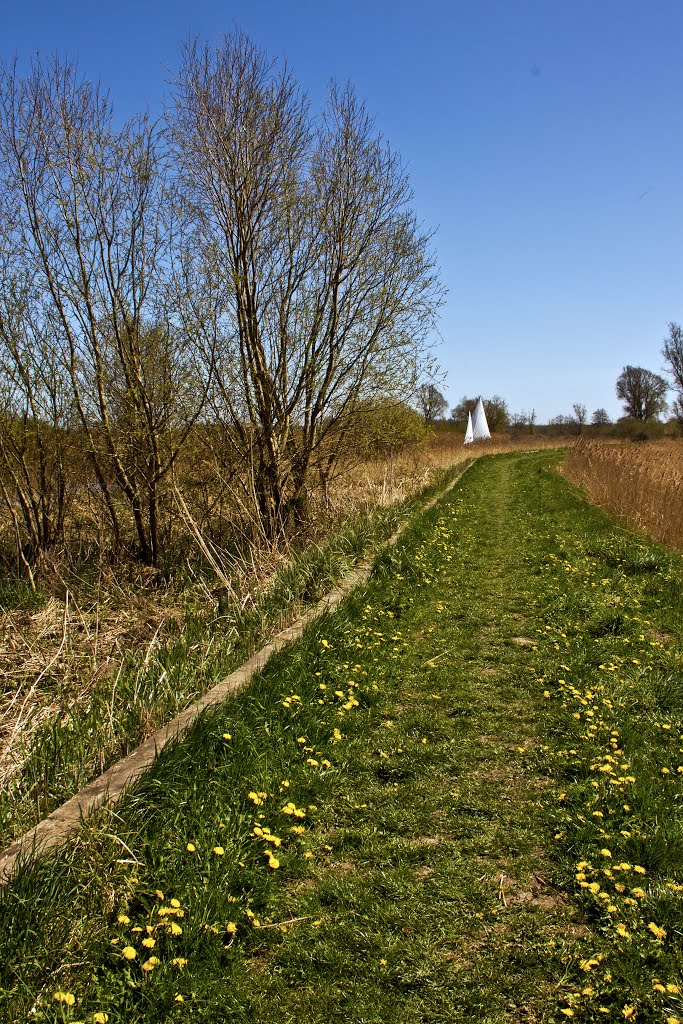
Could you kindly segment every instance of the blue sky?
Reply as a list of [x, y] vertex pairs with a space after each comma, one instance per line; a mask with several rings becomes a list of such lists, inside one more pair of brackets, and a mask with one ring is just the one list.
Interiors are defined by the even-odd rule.
[[0, 0], [0, 56], [61, 52], [77, 58], [84, 74], [109, 86], [117, 110], [123, 117], [140, 108], [160, 109], [169, 72], [176, 64], [180, 41], [195, 33], [208, 41], [238, 25], [273, 55], [283, 56], [316, 105], [321, 104], [330, 78], [353, 81], [386, 138], [402, 153], [415, 191], [414, 207], [422, 221], [437, 229], [434, 244], [448, 296], [441, 318], [437, 356], [447, 376], [443, 390], [453, 405], [462, 394], [502, 394], [513, 411], [535, 409], [539, 423], [570, 410], [574, 401], [620, 415], [613, 384], [625, 363], [662, 371], [661, 344], [670, 320], [683, 321], [683, 59], [683, 2], [679, 0], [481, 0], [410, 3], [399, 0], [317, 0], [197, 0], [193, 3], [119, 0], [116, 4]]

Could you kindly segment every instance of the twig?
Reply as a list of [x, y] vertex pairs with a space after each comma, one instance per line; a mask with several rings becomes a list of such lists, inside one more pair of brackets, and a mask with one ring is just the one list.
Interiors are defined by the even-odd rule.
[[282, 921], [265, 924], [261, 924], [259, 930], [264, 930], [262, 929], [280, 927], [283, 925], [290, 925], [313, 919], [315, 915], [309, 915], [307, 916], [297, 917]]
[[451, 652], [447, 650], [442, 652], [442, 653], [428, 659], [427, 661], [423, 662], [421, 667], [424, 667], [428, 665]]

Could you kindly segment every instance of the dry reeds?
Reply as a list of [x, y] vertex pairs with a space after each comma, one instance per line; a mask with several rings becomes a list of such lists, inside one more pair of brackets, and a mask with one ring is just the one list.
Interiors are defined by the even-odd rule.
[[683, 550], [683, 441], [670, 439], [661, 441], [609, 443], [595, 440], [580, 440], [575, 445], [564, 463], [563, 472], [570, 481], [585, 488], [592, 500], [644, 529], [659, 541], [675, 549]]
[[[38, 734], [49, 724], [87, 715], [95, 701], [108, 708], [102, 757], [124, 739], [115, 709], [121, 701], [121, 673], [133, 657], [140, 682], [159, 650], [183, 630], [183, 607], [188, 603], [204, 607], [208, 616], [225, 599], [239, 614], [255, 606], [259, 595], [266, 593], [293, 555], [286, 544], [245, 544], [239, 554], [229, 553], [211, 540], [209, 530], [201, 527], [181, 495], [178, 527], [190, 534], [203, 568], [195, 573], [191, 555], [187, 563], [190, 578], [182, 578], [169, 589], [160, 589], [153, 571], [140, 569], [134, 579], [109, 566], [94, 582], [80, 581], [73, 569], [63, 578], [57, 565], [52, 567], [48, 601], [38, 609], [0, 608], [0, 788], [9, 791], [17, 783]], [[506, 451], [561, 445], [567, 441], [528, 436], [511, 441], [506, 436], [464, 447], [462, 434], [441, 431], [424, 443], [387, 459], [366, 460], [331, 483], [325, 507], [315, 508], [317, 522], [309, 538], [322, 544], [352, 517], [378, 506], [388, 508], [418, 493], [433, 481], [434, 474], [464, 461]], [[146, 695], [137, 694], [142, 682], [134, 684], [128, 711], [140, 700], [139, 719], [134, 723], [142, 739], [161, 725]]]

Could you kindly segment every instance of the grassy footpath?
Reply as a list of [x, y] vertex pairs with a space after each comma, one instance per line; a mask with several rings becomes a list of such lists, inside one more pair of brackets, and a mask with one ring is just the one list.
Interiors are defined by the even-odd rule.
[[274, 660], [248, 691], [200, 723], [185, 743], [166, 751], [124, 804], [89, 823], [70, 850], [25, 872], [0, 898], [0, 1020], [126, 1022], [198, 1021], [431, 1022], [683, 1021], [680, 941], [683, 887], [683, 674], [681, 668], [683, 577], [680, 560], [614, 526], [554, 472], [555, 452], [504, 456], [478, 462], [435, 509], [420, 518], [378, 563], [371, 583]]
[[[371, 549], [389, 537], [425, 499], [440, 491], [457, 470], [436, 473], [434, 482], [420, 493], [397, 504], [354, 515], [327, 542], [292, 553], [287, 563], [261, 589], [253, 579], [254, 593], [225, 594], [214, 602], [205, 583], [160, 593], [159, 601], [178, 605], [179, 624], [162, 646], [152, 651], [153, 644], [133, 645], [123, 658], [118, 672], [93, 679], [91, 664], [81, 665], [82, 678], [71, 679], [68, 686], [46, 671], [40, 689], [59, 696], [59, 707], [35, 729], [24, 729], [22, 749], [15, 750], [22, 768], [5, 774], [8, 784], [0, 787], [0, 846], [6, 847], [179, 713], [252, 654], [302, 610], [314, 604]], [[31, 593], [26, 586], [13, 589], [0, 583], [0, 600], [34, 610], [47, 600], [47, 593]], [[38, 701], [32, 711], [40, 718]]]

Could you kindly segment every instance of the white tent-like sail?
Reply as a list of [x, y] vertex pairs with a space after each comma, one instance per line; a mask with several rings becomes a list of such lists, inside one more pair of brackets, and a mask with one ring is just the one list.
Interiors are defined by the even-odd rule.
[[487, 421], [482, 398], [480, 397], [474, 410], [474, 413], [468, 413], [468, 424], [464, 443], [468, 444], [476, 441], [490, 438], [491, 436]]

